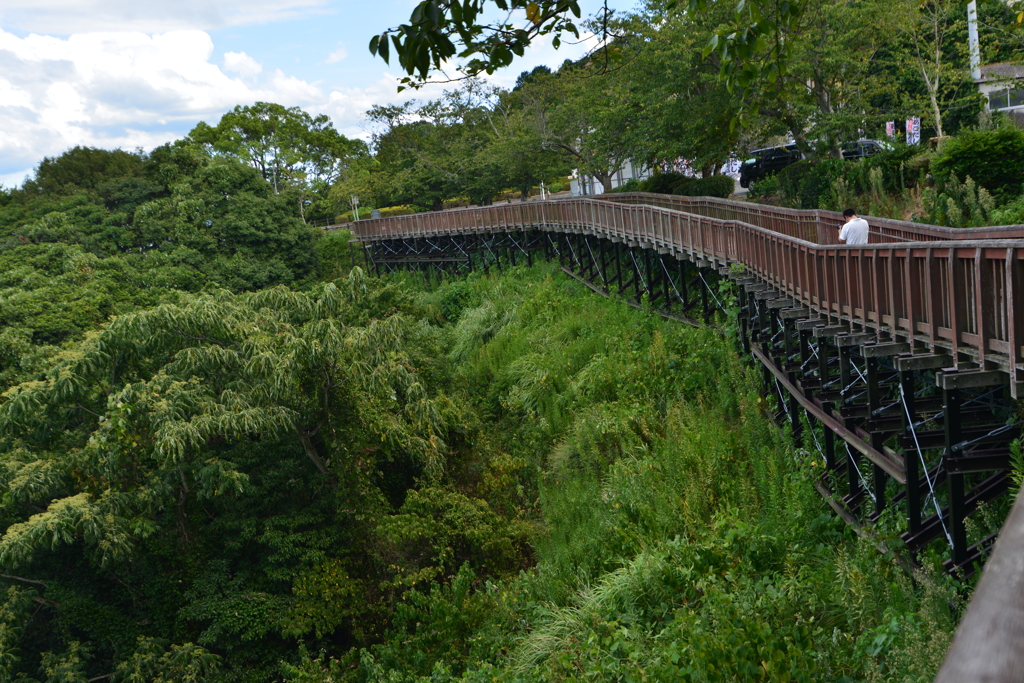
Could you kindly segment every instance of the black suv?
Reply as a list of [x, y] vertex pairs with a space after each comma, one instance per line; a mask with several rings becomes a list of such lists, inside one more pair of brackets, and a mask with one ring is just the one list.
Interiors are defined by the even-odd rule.
[[[746, 189], [752, 183], [774, 174], [786, 167], [804, 158], [795, 144], [790, 144], [785, 146], [754, 150], [751, 154], [751, 158], [743, 162], [740, 168], [740, 185]], [[884, 143], [868, 139], [863, 139], [842, 144], [842, 157], [847, 160], [867, 157], [882, 151], [885, 147]]]
[[740, 168], [740, 175], [739, 182], [742, 187], [747, 188], [752, 183], [774, 174], [786, 167], [804, 158], [802, 154], [795, 144], [791, 144], [784, 146], [754, 150], [751, 154], [751, 158], [743, 162]]

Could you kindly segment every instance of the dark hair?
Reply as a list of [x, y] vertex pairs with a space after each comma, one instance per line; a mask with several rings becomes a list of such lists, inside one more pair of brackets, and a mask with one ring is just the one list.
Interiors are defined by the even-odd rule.
[[852, 208], [848, 208], [843, 211], [843, 217], [845, 218], [849, 218], [856, 215], [856, 211]]

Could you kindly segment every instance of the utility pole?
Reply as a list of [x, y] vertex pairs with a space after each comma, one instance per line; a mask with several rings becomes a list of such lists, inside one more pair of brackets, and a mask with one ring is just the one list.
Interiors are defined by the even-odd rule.
[[972, 79], [976, 81], [981, 80], [980, 61], [980, 49], [978, 33], [978, 22], [976, 1], [972, 0], [967, 6], [970, 61]]

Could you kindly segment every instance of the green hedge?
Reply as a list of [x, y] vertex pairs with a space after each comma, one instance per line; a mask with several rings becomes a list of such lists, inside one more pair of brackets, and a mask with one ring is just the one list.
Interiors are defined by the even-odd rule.
[[[417, 212], [416, 208], [409, 205], [400, 205], [398, 206], [386, 207], [379, 209], [381, 218], [386, 218], [395, 216], [410, 215]], [[355, 211], [350, 211], [335, 217], [336, 224], [343, 224], [355, 220]], [[372, 209], [366, 208], [362, 208], [359, 213], [359, 220], [365, 220], [370, 218]]]
[[733, 179], [729, 176], [721, 175], [712, 176], [707, 178], [696, 178], [673, 172], [665, 172], [656, 174], [644, 180], [632, 179], [606, 193], [645, 192], [686, 196], [709, 196], [725, 198], [733, 194], [735, 187]]
[[673, 172], [663, 172], [655, 174], [642, 182], [645, 187], [643, 191], [656, 193], [669, 194], [673, 193], [674, 188], [691, 180], [682, 174]]
[[954, 176], [962, 180], [969, 176], [979, 185], [985, 188], [999, 201], [1004, 201], [1020, 193], [1024, 187], [1024, 131], [1013, 127], [1003, 127], [993, 130], [968, 130], [944, 142], [931, 164], [931, 169], [936, 178], [944, 180]]
[[716, 175], [704, 178], [688, 179], [687, 182], [678, 184], [675, 189], [674, 194], [685, 196], [702, 196], [726, 198], [732, 195], [735, 189], [735, 182], [731, 176], [723, 175]]

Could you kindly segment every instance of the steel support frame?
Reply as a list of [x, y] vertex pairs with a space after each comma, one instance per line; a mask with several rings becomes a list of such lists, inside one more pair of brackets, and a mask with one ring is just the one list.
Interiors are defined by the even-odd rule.
[[[952, 379], [939, 391], [935, 386], [952, 362], [938, 356], [915, 356], [907, 344], [890, 343], [883, 335], [867, 334], [793, 306], [786, 294], [753, 277], [734, 276], [740, 308], [738, 324], [741, 347], [761, 361], [766, 389], [778, 398], [778, 420], [785, 420], [795, 442], [820, 451], [825, 469], [818, 487], [845, 520], [861, 523], [876, 521], [890, 506], [898, 505], [906, 518], [905, 542], [912, 555], [937, 539], [950, 542], [949, 571], [972, 572], [992, 542], [989, 538], [968, 547], [966, 518], [983, 502], [992, 500], [1008, 490], [1008, 443], [1020, 430], [985, 436], [1010, 398], [1004, 390], [996, 402], [979, 400], [992, 388], [972, 380], [958, 384]], [[635, 306], [646, 305], [661, 314], [696, 324], [714, 319], [718, 298], [715, 291], [722, 274], [706, 263], [685, 254], [661, 252], [650, 245], [606, 238], [586, 231], [526, 230], [372, 242], [364, 251], [368, 268], [379, 274], [411, 270], [442, 277], [463, 275], [473, 270], [531, 265], [536, 256], [558, 261], [566, 271], [606, 296], [620, 296]], [[961, 444], [980, 435], [982, 440], [965, 449]], [[805, 417], [812, 434], [803, 434]]]

